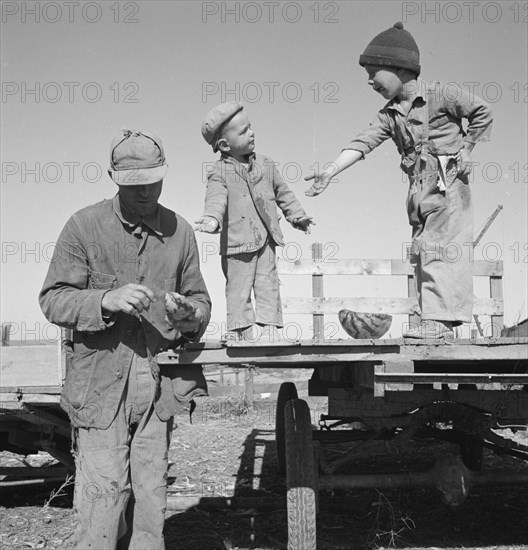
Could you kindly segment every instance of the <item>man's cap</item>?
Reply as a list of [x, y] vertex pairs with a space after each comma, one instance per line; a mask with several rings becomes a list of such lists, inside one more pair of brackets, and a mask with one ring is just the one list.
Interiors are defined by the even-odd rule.
[[164, 178], [168, 169], [162, 144], [161, 139], [152, 133], [134, 130], [124, 130], [116, 136], [112, 142], [110, 150], [110, 166], [108, 172], [114, 182], [120, 185], [142, 185], [156, 183]]
[[238, 102], [225, 102], [214, 108], [206, 115], [201, 128], [202, 135], [206, 142], [213, 147], [213, 151], [217, 153], [218, 149], [217, 144], [222, 126], [232, 118], [236, 114], [243, 109], [243, 105]]
[[404, 29], [402, 22], [397, 22], [390, 28], [377, 35], [368, 45], [358, 61], [361, 66], [369, 65], [390, 67], [407, 69], [412, 71], [418, 76], [421, 71], [419, 49], [413, 37], [408, 31]]

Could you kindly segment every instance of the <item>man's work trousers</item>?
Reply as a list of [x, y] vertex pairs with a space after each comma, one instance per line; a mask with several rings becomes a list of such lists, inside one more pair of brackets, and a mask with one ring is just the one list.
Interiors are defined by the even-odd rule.
[[[266, 243], [259, 251], [222, 256], [222, 267], [226, 280], [227, 324], [227, 330], [238, 330], [250, 327], [255, 324], [282, 327], [283, 323], [278, 274], [276, 265], [275, 244]], [[252, 304], [251, 296], [252, 290], [255, 298], [255, 311]]]
[[467, 178], [457, 178], [457, 163], [451, 160], [446, 167], [446, 189], [442, 192], [437, 185], [437, 174], [434, 170], [411, 183], [407, 200], [407, 209], [410, 223], [412, 227], [412, 244], [410, 254], [410, 260], [415, 270], [415, 281], [422, 320], [451, 321], [456, 325], [471, 321], [473, 301], [473, 213], [471, 195]]
[[155, 413], [153, 404], [156, 385], [147, 359], [134, 355], [124, 396], [119, 405], [116, 417], [107, 430], [76, 428], [74, 436], [74, 445], [76, 464], [76, 474], [74, 502], [78, 523], [76, 530], [76, 549], [111, 550], [117, 549], [144, 550], [164, 550], [163, 530], [166, 505], [166, 487], [168, 451], [172, 429], [172, 418], [167, 422], [162, 422]]

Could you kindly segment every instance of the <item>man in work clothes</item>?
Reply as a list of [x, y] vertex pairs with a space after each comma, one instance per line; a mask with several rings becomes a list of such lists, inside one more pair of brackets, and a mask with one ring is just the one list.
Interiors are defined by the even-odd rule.
[[[73, 330], [73, 341], [67, 349], [68, 364], [61, 402], [72, 422], [76, 473], [74, 504], [77, 513], [76, 548], [101, 550], [118, 548], [141, 549], [164, 549], [163, 530], [166, 501], [167, 459], [173, 416], [178, 406], [206, 393], [206, 384], [200, 367], [166, 372], [157, 364], [156, 355], [187, 340], [198, 340], [204, 332], [210, 317], [211, 302], [199, 268], [199, 257], [192, 228], [182, 217], [158, 203], [167, 169], [161, 139], [148, 132], [124, 131], [112, 142], [110, 175], [119, 188], [115, 197], [84, 208], [70, 218], [60, 235], [40, 297], [41, 308], [50, 322]], [[192, 316], [170, 323], [165, 308], [166, 292], [179, 292], [192, 307]]]

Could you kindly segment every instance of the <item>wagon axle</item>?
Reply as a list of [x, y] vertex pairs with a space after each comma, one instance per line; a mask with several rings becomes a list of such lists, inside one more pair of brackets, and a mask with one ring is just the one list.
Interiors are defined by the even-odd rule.
[[427, 486], [434, 487], [441, 492], [443, 503], [456, 507], [462, 504], [469, 495], [470, 486], [478, 485], [509, 483], [528, 483], [528, 474], [521, 472], [516, 473], [495, 471], [479, 472], [472, 471], [466, 467], [458, 455], [444, 455], [438, 457], [434, 465], [430, 470], [423, 472], [392, 474], [334, 475], [324, 475], [319, 477], [318, 486], [320, 490], [337, 489], [398, 488], [406, 487]]

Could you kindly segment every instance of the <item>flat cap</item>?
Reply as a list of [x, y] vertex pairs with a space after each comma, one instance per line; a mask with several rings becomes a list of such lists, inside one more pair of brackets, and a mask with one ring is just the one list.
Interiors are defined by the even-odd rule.
[[202, 124], [201, 131], [203, 137], [207, 143], [213, 147], [213, 151], [217, 153], [218, 149], [217, 144], [221, 128], [227, 122], [236, 114], [243, 109], [243, 105], [238, 102], [225, 102], [212, 109], [206, 116]]

